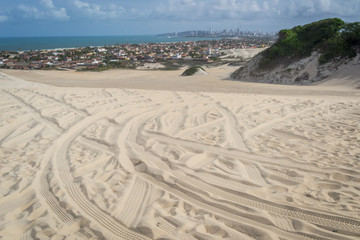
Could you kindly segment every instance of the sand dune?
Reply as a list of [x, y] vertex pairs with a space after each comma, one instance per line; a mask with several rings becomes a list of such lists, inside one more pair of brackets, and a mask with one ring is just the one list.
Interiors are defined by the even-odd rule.
[[263, 51], [268, 48], [249, 48], [245, 49], [236, 49], [224, 50], [221, 52], [225, 54], [226, 55], [220, 57], [223, 59], [227, 59], [231, 58], [238, 59], [242, 59], [246, 60], [251, 59], [259, 53]]
[[[264, 239], [360, 239], [360, 92], [349, 86], [339, 87], [334, 79], [328, 84], [311, 87], [277, 86], [221, 81], [220, 76], [228, 74], [228, 69], [213, 69], [208, 76], [191, 77], [185, 81], [196, 81], [193, 91], [178, 91], [186, 86], [176, 82], [166, 90], [139, 89], [139, 82], [132, 83], [135, 88], [80, 88], [58, 87], [23, 81], [19, 71], [11, 78], [12, 70], [0, 74], [0, 162], [0, 238], [7, 239]], [[123, 72], [136, 78], [141, 72]], [[48, 73], [37, 72], [29, 74], [43, 74], [43, 82]], [[184, 78], [171, 78], [170, 83], [178, 81]], [[218, 86], [212, 91], [198, 91], [213, 87]], [[161, 77], [154, 87], [160, 87]], [[166, 78], [175, 73], [165, 73]]]

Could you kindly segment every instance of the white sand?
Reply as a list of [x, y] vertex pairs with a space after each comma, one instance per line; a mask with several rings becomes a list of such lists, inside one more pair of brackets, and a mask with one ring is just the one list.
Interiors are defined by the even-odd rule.
[[246, 60], [251, 59], [259, 53], [267, 49], [268, 48], [247, 48], [243, 49], [235, 49], [223, 50], [222, 53], [226, 55], [221, 56], [222, 59], [231, 60], [237, 60], [241, 59]]
[[[0, 71], [0, 239], [267, 239], [360, 239], [360, 91], [356, 89], [360, 77], [353, 71], [336, 77], [326, 83], [310, 87], [281, 86], [223, 81], [234, 69], [222, 67], [205, 70], [210, 74], [184, 78], [178, 77], [182, 71], [111, 71], [100, 73], [88, 73], [41, 71]], [[22, 80], [56, 85], [42, 85]], [[351, 75], [352, 81], [345, 81]]]

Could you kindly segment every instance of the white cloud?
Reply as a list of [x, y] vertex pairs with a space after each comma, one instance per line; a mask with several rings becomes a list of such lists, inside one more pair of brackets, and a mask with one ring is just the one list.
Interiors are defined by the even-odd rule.
[[65, 8], [56, 8], [52, 0], [41, 0], [45, 5], [47, 9], [47, 11], [46, 15], [52, 17], [53, 19], [60, 20], [66, 20], [70, 19], [70, 16], [67, 15], [67, 12]]
[[154, 7], [149, 13], [149, 18], [161, 19], [175, 21], [199, 21], [207, 19], [207, 16], [210, 15], [209, 8], [207, 5], [206, 0], [201, 1], [189, 0], [169, 0], [166, 2], [162, 2]]
[[237, 4], [236, 0], [221, 0], [219, 1], [213, 5], [213, 9], [219, 11], [231, 11], [235, 10], [236, 11], [239, 7], [238, 2]]
[[[335, 17], [339, 17], [348, 20], [355, 19], [355, 21], [359, 21], [358, 13], [360, 12], [360, 0], [246, 0], [146, 0], [130, 1], [108, 0], [99, 1], [95, 0], [35, 0], [31, 1], [19, 1], [23, 3], [17, 6], [16, 11], [0, 12], [0, 21], [4, 22], [9, 20], [25, 18], [31, 19], [45, 19], [63, 21], [70, 19], [70, 14], [74, 15], [78, 21], [86, 21], [90, 18], [100, 21], [111, 19], [121, 19], [129, 21], [163, 21], [165, 26], [166, 21], [172, 21], [172, 24], [191, 22], [195, 24], [210, 22], [216, 23], [221, 21], [225, 24], [230, 24], [242, 22], [250, 23], [262, 21], [268, 24], [279, 22], [283, 24], [286, 22], [302, 22], [311, 19], [317, 19]], [[12, 13], [18, 13], [16, 17], [10, 17]]]
[[70, 19], [70, 17], [67, 13], [66, 9], [65, 8], [61, 8], [55, 9], [56, 8], [52, 9], [51, 9], [49, 13], [50, 13], [53, 18], [59, 20], [66, 20]]
[[23, 17], [27, 18], [42, 19], [51, 19], [60, 21], [64, 21], [70, 19], [70, 17], [67, 13], [66, 9], [64, 8], [56, 8], [52, 0], [39, 0], [42, 4], [43, 8], [30, 6], [22, 4], [20, 4], [17, 8], [23, 12]]
[[341, 1], [331, 0], [320, 0], [321, 5], [321, 9], [322, 11], [341, 16], [347, 17], [356, 16], [357, 19], [359, 19], [360, 5], [360, 1], [358, 0], [345, 0]]
[[331, 5], [332, 5], [330, 0], [320, 0], [320, 4], [323, 11], [330, 11], [331, 7]]
[[8, 17], [3, 15], [0, 15], [0, 23], [3, 22], [4, 22], [8, 21]]
[[78, 0], [75, 0], [74, 3], [77, 8], [81, 10], [85, 13], [85, 15], [92, 17], [98, 17], [103, 19], [112, 18], [117, 18], [121, 17], [124, 13], [125, 12], [125, 8], [115, 4], [111, 4], [110, 3], [108, 7], [103, 7], [97, 4], [90, 3]]
[[28, 18], [40, 19], [44, 17], [44, 12], [39, 11], [36, 7], [32, 7], [22, 4], [21, 3], [18, 7], [23, 13], [23, 17]]
[[180, 0], [178, 1], [171, 1], [174, 3], [178, 2], [178, 4], [189, 7], [193, 6], [197, 6], [197, 3], [195, 1], [191, 0]]
[[278, 11], [279, 11], [281, 16], [288, 17], [314, 17], [316, 18], [321, 17], [351, 17], [358, 16], [360, 9], [360, 1], [356, 0], [345, 0], [341, 1], [333, 0], [286, 0], [279, 0], [279, 4], [277, 6]]
[[237, 19], [253, 17], [266, 14], [270, 11], [276, 12], [274, 7], [274, 3], [277, 4], [279, 0], [269, 0], [265, 1], [261, 0], [202, 0], [198, 1], [190, 0], [169, 0], [165, 2], [162, 2], [156, 6], [153, 15], [161, 16], [176, 20], [180, 19], [187, 20], [207, 20], [230, 19]]
[[288, 8], [283, 11], [283, 15], [286, 16], [296, 17], [301, 16], [313, 16], [321, 13], [321, 10], [318, 8], [317, 3], [312, 0], [304, 0], [300, 2], [296, 0], [291, 0], [293, 1], [289, 1], [289, 5]]
[[55, 8], [55, 7], [52, 0], [41, 0], [41, 2], [43, 2], [47, 8]]
[[262, 19], [267, 18], [280, 18], [284, 17], [289, 18], [312, 17], [310, 18], [327, 17], [341, 17], [356, 16], [360, 10], [360, 0], [345, 0], [341, 1], [335, 0], [201, 0], [197, 1], [193, 0], [167, 0], [161, 2], [151, 9], [153, 16], [160, 19], [187, 20], [224, 20], [228, 19], [235, 20], [249, 20], [258, 18]]

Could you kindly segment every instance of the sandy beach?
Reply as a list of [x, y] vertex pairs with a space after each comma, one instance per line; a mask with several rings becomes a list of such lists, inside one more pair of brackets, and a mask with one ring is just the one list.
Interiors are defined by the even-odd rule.
[[289, 86], [236, 82], [228, 79], [234, 68], [223, 66], [205, 70], [210, 74], [188, 77], [179, 77], [183, 71], [166, 71], [114, 70], [102, 72], [42, 71], [0, 70], [0, 239], [198, 239], [262, 239], [266, 240], [329, 239], [356, 240], [360, 237], [360, 66], [344, 69], [317, 86]]

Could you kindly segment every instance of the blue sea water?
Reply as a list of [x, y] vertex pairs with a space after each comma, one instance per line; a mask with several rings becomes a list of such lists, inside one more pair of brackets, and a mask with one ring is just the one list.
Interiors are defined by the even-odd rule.
[[154, 43], [172, 42], [191, 41], [196, 41], [213, 39], [215, 38], [198, 38], [200, 37], [192, 38], [191, 37], [185, 38], [169, 38], [165, 36], [147, 35], [142, 36], [75, 36], [53, 37], [10, 37], [0, 38], [0, 51], [38, 50], [45, 49], [70, 48], [76, 47], [99, 46], [106, 46], [120, 44], [131, 44]]

